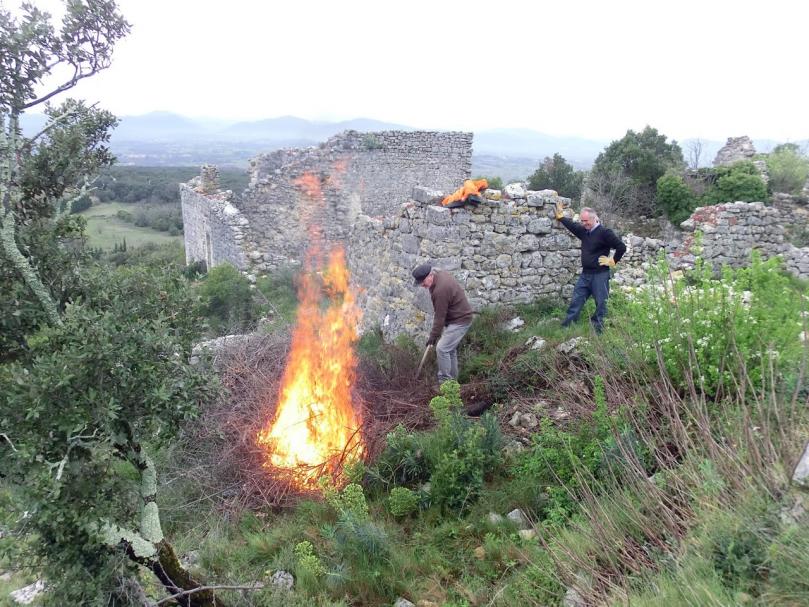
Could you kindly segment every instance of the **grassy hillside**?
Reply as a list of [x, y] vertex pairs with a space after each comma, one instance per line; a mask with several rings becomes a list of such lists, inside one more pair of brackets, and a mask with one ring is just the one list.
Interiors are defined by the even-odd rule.
[[125, 240], [128, 247], [137, 247], [147, 244], [183, 243], [182, 236], [172, 236], [167, 233], [144, 227], [138, 227], [117, 217], [119, 211], [131, 212], [137, 205], [115, 202], [97, 204], [79, 214], [87, 219], [87, 227], [86, 231], [89, 246], [108, 250], [121, 243]]

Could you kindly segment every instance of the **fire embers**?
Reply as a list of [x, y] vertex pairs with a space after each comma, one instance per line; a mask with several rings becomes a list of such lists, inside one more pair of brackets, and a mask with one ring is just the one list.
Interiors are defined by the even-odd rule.
[[[354, 350], [360, 313], [349, 285], [349, 276], [342, 247], [334, 247], [326, 257], [320, 253], [319, 243], [314, 243], [306, 255], [306, 267], [300, 278], [299, 295], [300, 302], [289, 355], [285, 367], [275, 414], [269, 423], [258, 433], [257, 444], [267, 451], [265, 467], [287, 471], [299, 486], [311, 485], [323, 474], [336, 475], [347, 460], [354, 460], [362, 454], [361, 419], [352, 402], [352, 389], [355, 377], [357, 362]], [[314, 198], [320, 195], [319, 190], [304, 188], [304, 194]]]

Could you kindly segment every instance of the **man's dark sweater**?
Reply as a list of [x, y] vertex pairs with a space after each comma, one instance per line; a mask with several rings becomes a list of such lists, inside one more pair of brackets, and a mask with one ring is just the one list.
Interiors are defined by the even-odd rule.
[[435, 271], [434, 280], [429, 289], [434, 309], [434, 320], [430, 338], [436, 340], [440, 337], [444, 327], [451, 324], [460, 324], [465, 325], [471, 323], [473, 318], [473, 311], [462, 288], [452, 275], [445, 271]]
[[599, 224], [590, 232], [581, 224], [563, 216], [560, 221], [569, 231], [581, 240], [581, 259], [582, 267], [585, 272], [592, 272], [609, 271], [609, 266], [601, 266], [598, 262], [599, 256], [609, 256], [610, 250], [615, 249], [614, 261], [618, 262], [626, 251], [626, 246], [612, 230], [606, 228]]

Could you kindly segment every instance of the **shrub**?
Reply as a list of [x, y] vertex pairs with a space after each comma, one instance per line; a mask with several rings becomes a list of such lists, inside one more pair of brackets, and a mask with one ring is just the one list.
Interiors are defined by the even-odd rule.
[[308, 541], [302, 541], [296, 545], [294, 551], [297, 558], [297, 562], [298, 574], [308, 575], [315, 579], [320, 577], [325, 574], [325, 569], [319, 557], [315, 554], [313, 545]]
[[800, 194], [809, 177], [809, 159], [801, 153], [797, 146], [793, 144], [785, 144], [776, 148], [772, 153], [768, 155], [766, 161], [770, 179], [769, 186], [773, 192], [784, 192], [796, 195]]
[[500, 450], [501, 438], [496, 419], [488, 412], [478, 422], [463, 416], [460, 388], [457, 382], [449, 381], [441, 385], [440, 394], [431, 400], [430, 406], [437, 421], [437, 428], [431, 432], [412, 433], [400, 426], [387, 436], [387, 447], [369, 470], [370, 484], [384, 487], [412, 485], [430, 480], [430, 499], [443, 509], [462, 510], [471, 505], [477, 498], [482, 487], [485, 473], [494, 470]]
[[69, 212], [72, 214], [76, 214], [88, 209], [92, 206], [92, 202], [89, 196], [85, 195], [72, 201], [70, 207]]
[[258, 319], [260, 312], [259, 306], [255, 303], [249, 281], [233, 266], [229, 264], [223, 264], [210, 269], [206, 277], [199, 285], [198, 292], [200, 298], [199, 307], [200, 313], [207, 318], [212, 330], [219, 334], [229, 331], [239, 331], [247, 329]]
[[521, 454], [510, 471], [514, 478], [526, 480], [542, 492], [542, 499], [536, 502], [541, 511], [537, 513], [542, 519], [563, 524], [578, 508], [577, 495], [583, 482], [587, 482], [600, 476], [605, 458], [605, 449], [614, 444], [612, 429], [612, 419], [608, 413], [601, 380], [597, 377], [595, 394], [596, 406], [592, 420], [583, 420], [569, 429], [556, 428], [548, 417], [542, 420], [540, 430], [532, 436], [532, 447]]
[[597, 157], [587, 182], [607, 184], [603, 194], [623, 198], [622, 190], [628, 189], [623, 179], [628, 179], [634, 190], [629, 198], [623, 201], [625, 209], [614, 209], [618, 211], [651, 212], [656, 210], [655, 196], [657, 180], [670, 169], [677, 170], [682, 168], [685, 164], [680, 146], [674, 141], [667, 143], [667, 137], [648, 125], [642, 132], [628, 131], [622, 139], [613, 142]]
[[438, 426], [426, 446], [432, 472], [430, 479], [431, 489], [430, 494], [433, 502], [443, 509], [463, 510], [471, 505], [477, 498], [483, 485], [484, 473], [493, 469], [500, 451], [501, 439], [496, 421], [487, 411], [478, 423], [470, 420], [463, 415], [459, 384], [453, 380], [442, 383], [439, 395], [431, 399], [430, 406], [438, 422]]
[[661, 209], [673, 223], [679, 224], [687, 219], [696, 207], [696, 198], [680, 176], [668, 172], [667, 174], [659, 178], [657, 182], [657, 194], [658, 204]]
[[682, 280], [672, 280], [669, 267], [663, 260], [653, 268], [649, 277], [650, 286], [631, 295], [623, 304], [624, 320], [646, 361], [655, 366], [660, 360], [676, 386], [684, 390], [691, 379], [709, 395], [715, 395], [722, 387], [733, 393], [742, 365], [753, 389], [760, 389], [772, 369], [787, 376], [796, 373], [802, 349], [799, 337], [801, 330], [801, 295], [789, 277], [781, 273], [782, 263], [777, 257], [764, 262], [754, 251], [750, 267], [733, 270], [725, 267], [721, 279], [716, 279], [709, 265], [699, 261], [695, 270]]
[[416, 511], [418, 507], [419, 499], [418, 495], [406, 487], [394, 487], [391, 491], [388, 501], [388, 507], [391, 514], [397, 518], [402, 518], [407, 516]]
[[703, 196], [700, 202], [703, 205], [711, 205], [739, 201], [749, 202], [764, 201], [768, 200], [767, 187], [755, 165], [750, 161], [741, 161], [730, 165], [713, 168], [714, 183]]

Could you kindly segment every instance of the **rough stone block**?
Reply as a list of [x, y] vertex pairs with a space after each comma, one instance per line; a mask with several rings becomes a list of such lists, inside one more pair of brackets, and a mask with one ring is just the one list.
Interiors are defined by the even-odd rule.
[[450, 209], [433, 205], [427, 208], [426, 216], [426, 220], [430, 223], [437, 225], [447, 225], [451, 223], [451, 213]]
[[421, 186], [415, 186], [412, 191], [411, 196], [414, 200], [420, 203], [433, 205], [442, 201], [445, 195], [441, 191]]

